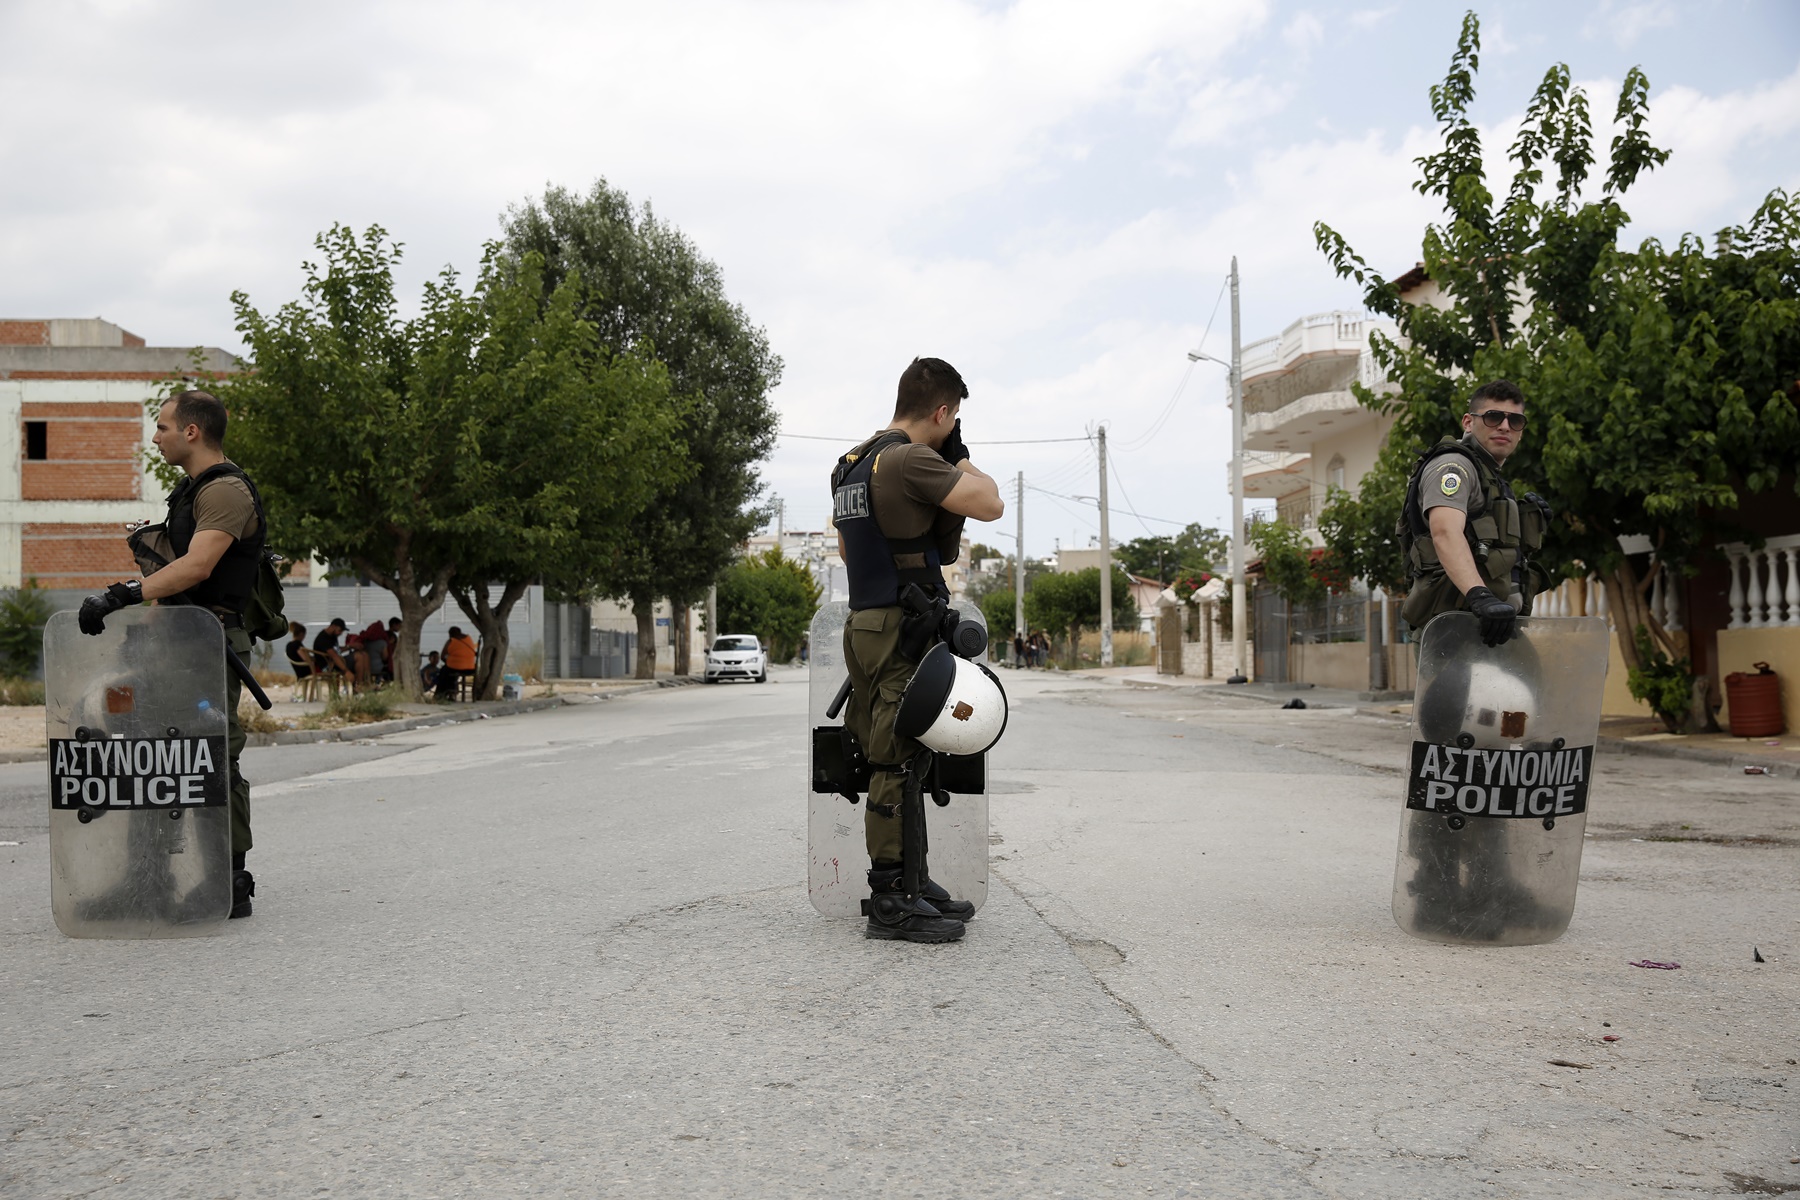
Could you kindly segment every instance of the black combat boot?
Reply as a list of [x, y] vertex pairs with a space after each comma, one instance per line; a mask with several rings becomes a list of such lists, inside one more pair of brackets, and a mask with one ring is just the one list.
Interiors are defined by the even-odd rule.
[[255, 892], [254, 876], [248, 870], [236, 869], [232, 875], [233, 904], [229, 915], [230, 919], [249, 917], [252, 913], [252, 898]]
[[[903, 871], [895, 866], [871, 869], [868, 876], [872, 896], [864, 904], [864, 913], [870, 917], [868, 936], [932, 942], [950, 940], [963, 936], [961, 926], [974, 913], [973, 905], [949, 899], [947, 892], [935, 885], [923, 886], [921, 894], [911, 909], [907, 908]], [[915, 936], [909, 932], [895, 932], [897, 922], [918, 922], [917, 928], [933, 936]], [[929, 893], [933, 890], [942, 895], [948, 909]], [[957, 926], [953, 931], [945, 932], [951, 926]]]
[[[975, 916], [976, 908], [972, 903], [952, 898], [948, 891], [927, 877], [921, 880], [921, 897], [946, 918], [965, 922]], [[887, 891], [904, 891], [904, 871], [899, 865], [883, 864], [872, 869], [867, 873], [871, 894]]]

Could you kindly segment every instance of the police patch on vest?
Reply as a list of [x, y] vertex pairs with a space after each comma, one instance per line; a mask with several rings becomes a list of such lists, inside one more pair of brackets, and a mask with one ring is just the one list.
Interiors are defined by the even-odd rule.
[[870, 511], [867, 482], [858, 482], [838, 488], [834, 494], [834, 521], [839, 522], [849, 519], [867, 519], [870, 515]]
[[1552, 749], [1487, 750], [1414, 741], [1406, 808], [1452, 815], [1537, 819], [1585, 813], [1594, 750], [1593, 746]]
[[225, 806], [229, 800], [225, 735], [203, 737], [52, 739], [50, 743], [51, 809], [114, 808], [176, 809]]
[[1447, 497], [1453, 497], [1459, 492], [1462, 482], [1462, 477], [1460, 473], [1452, 470], [1446, 470], [1440, 478], [1440, 491]]

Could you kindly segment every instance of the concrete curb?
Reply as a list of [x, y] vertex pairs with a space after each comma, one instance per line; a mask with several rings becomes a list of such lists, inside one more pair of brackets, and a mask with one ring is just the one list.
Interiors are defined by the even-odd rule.
[[563, 697], [544, 697], [536, 699], [496, 703], [493, 707], [479, 710], [455, 710], [343, 727], [338, 729], [286, 730], [270, 733], [247, 734], [246, 745], [250, 747], [309, 744], [336, 741], [358, 741], [410, 730], [518, 714], [563, 706]]
[[[305, 730], [284, 730], [272, 733], [251, 733], [246, 736], [246, 747], [260, 747], [360, 741], [411, 730], [535, 712], [570, 705], [577, 705], [616, 698], [665, 687], [685, 686], [698, 681], [690, 678], [675, 681], [631, 682], [602, 691], [585, 692], [515, 701], [492, 702], [485, 708], [461, 708], [333, 729]], [[47, 761], [47, 748], [0, 751], [0, 764]]]
[[[1708, 747], [1687, 746], [1662, 742], [1646, 743], [1602, 735], [1597, 740], [1597, 747], [1608, 752], [1677, 759], [1701, 763], [1738, 767], [1761, 766], [1770, 777], [1800, 779], [1800, 765], [1781, 759]], [[1254, 699], [1278, 708], [1299, 693], [1258, 691], [1240, 687], [1230, 687], [1226, 694]], [[1358, 703], [1309, 702], [1309, 708], [1330, 708], [1350, 707], [1359, 715], [1391, 721], [1398, 719], [1396, 715], [1379, 707], [1366, 707]], [[1103, 683], [1157, 688], [1173, 692], [1201, 690], [1189, 685], [1169, 684], [1142, 679], [1112, 679], [1093, 676]]]

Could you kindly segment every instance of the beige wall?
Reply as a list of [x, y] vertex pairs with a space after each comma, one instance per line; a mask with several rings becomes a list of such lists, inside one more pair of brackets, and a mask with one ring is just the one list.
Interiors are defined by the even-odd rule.
[[[1754, 673], [1754, 662], [1766, 661], [1779, 676], [1783, 714], [1789, 732], [1793, 732], [1800, 717], [1800, 627], [1757, 628], [1729, 629], [1718, 631], [1717, 638], [1720, 683], [1723, 691], [1725, 676], [1735, 672]], [[1729, 728], [1729, 701], [1727, 692], [1726, 706], [1719, 716], [1721, 727]]]
[[1360, 691], [1367, 690], [1369, 675], [1369, 648], [1367, 642], [1339, 642], [1335, 643], [1295, 644], [1289, 648], [1289, 673], [1292, 678], [1321, 687]]
[[1647, 704], [1632, 697], [1627, 686], [1627, 669], [1623, 661], [1615, 632], [1608, 629], [1609, 653], [1608, 670], [1602, 702], [1602, 716], [1655, 717]]

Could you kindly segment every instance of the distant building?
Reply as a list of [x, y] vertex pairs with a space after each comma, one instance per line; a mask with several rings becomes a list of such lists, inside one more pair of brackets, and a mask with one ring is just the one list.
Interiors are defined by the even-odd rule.
[[[188, 347], [147, 347], [143, 338], [101, 319], [0, 319], [0, 586], [17, 586], [29, 577], [52, 589], [91, 589], [137, 572], [123, 539], [126, 523], [160, 517], [164, 490], [149, 473], [144, 453], [154, 427], [144, 403], [159, 393], [162, 382], [196, 365]], [[221, 349], [203, 349], [198, 366], [220, 374], [238, 370], [238, 360]]]
[[1360, 406], [1351, 388], [1358, 381], [1378, 392], [1395, 390], [1374, 360], [1368, 341], [1375, 330], [1395, 335], [1392, 322], [1355, 311], [1340, 310], [1302, 317], [1277, 335], [1244, 346], [1242, 352], [1244, 411], [1244, 498], [1275, 500], [1278, 517], [1302, 529], [1315, 533], [1318, 514], [1333, 487], [1355, 494], [1363, 476], [1374, 464], [1393, 419]]

